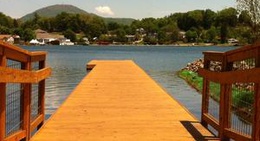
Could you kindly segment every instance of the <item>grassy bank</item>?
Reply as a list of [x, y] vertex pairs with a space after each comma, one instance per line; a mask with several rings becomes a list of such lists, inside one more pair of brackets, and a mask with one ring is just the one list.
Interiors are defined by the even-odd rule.
[[[203, 78], [198, 75], [198, 73], [192, 71], [186, 70], [182, 70], [178, 72], [179, 77], [181, 77], [183, 79], [190, 85], [199, 92], [202, 93], [203, 85]], [[220, 85], [216, 83], [211, 82], [210, 85], [210, 95], [214, 100], [219, 101], [220, 91]]]
[[[240, 87], [233, 85], [232, 88], [232, 110], [241, 118], [245, 121], [250, 122], [252, 121], [253, 103], [253, 91], [250, 91]], [[186, 70], [182, 70], [178, 72], [179, 77], [180, 77], [185, 80], [185, 81], [199, 92], [201, 93], [203, 88], [203, 78], [199, 76], [198, 77], [198, 73], [192, 71]], [[210, 82], [210, 97], [216, 101], [219, 102], [220, 98], [220, 84], [214, 83], [215, 82]]]

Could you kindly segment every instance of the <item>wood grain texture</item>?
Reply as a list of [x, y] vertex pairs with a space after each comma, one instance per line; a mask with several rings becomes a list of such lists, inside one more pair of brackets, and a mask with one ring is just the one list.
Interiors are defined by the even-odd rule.
[[124, 60], [126, 61], [93, 61], [88, 64], [96, 64], [92, 70], [80, 83], [56, 112], [31, 139], [31, 141], [111, 141], [147, 141], [151, 140], [158, 141], [164, 140], [183, 141], [206, 140], [212, 140], [213, 136], [181, 105], [166, 92], [139, 67], [132, 61]]
[[0, 82], [3, 83], [38, 83], [40, 81], [45, 79], [51, 75], [51, 68], [45, 68], [38, 71], [34, 71], [22, 70], [14, 69], [10, 68], [0, 67]]

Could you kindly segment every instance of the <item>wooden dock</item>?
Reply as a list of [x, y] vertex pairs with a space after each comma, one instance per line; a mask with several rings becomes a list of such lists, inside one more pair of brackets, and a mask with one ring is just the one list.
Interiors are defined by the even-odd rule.
[[124, 61], [91, 61], [88, 66], [88, 69], [94, 68], [80, 83], [61, 106], [43, 126], [32, 138], [31, 141], [92, 141], [96, 140], [103, 141], [133, 141], [145, 141], [150, 140], [159, 141], [163, 140], [184, 141], [190, 141], [215, 140], [215, 138], [200, 124], [198, 120], [191, 115], [182, 105], [175, 100], [159, 85], [132, 61], [126, 60]]

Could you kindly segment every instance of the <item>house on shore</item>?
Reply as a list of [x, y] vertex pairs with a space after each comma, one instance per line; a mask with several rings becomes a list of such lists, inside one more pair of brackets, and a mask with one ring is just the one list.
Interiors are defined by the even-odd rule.
[[20, 36], [16, 35], [4, 34], [0, 34], [0, 41], [6, 42], [10, 44], [19, 44], [20, 40]]
[[64, 37], [64, 35], [57, 34], [51, 33], [47, 33], [49, 32], [40, 29], [36, 29], [38, 30], [35, 30], [36, 40], [40, 42], [39, 43], [40, 45], [51, 44], [57, 45], [58, 44], [59, 46], [60, 42], [59, 39], [63, 39]]

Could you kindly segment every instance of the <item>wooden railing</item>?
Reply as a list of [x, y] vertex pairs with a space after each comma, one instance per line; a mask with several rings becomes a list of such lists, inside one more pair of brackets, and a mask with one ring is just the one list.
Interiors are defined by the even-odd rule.
[[[201, 121], [204, 126], [213, 129], [218, 135], [220, 139], [224, 141], [232, 139], [238, 141], [260, 141], [260, 44], [251, 45], [243, 47], [230, 51], [222, 53], [223, 52], [204, 52], [204, 69], [199, 69], [199, 74], [203, 77], [202, 112]], [[220, 71], [212, 68], [213, 64], [217, 64], [221, 64]]]
[[33, 133], [43, 125], [44, 119], [44, 106], [45, 84], [45, 80], [51, 73], [51, 69], [45, 66], [46, 56], [46, 52], [31, 52], [27, 51], [15, 46], [2, 42], [0, 42], [0, 141], [17, 141], [21, 140], [28, 141]]

